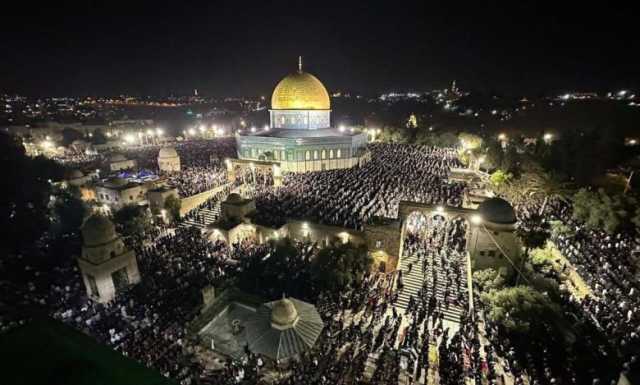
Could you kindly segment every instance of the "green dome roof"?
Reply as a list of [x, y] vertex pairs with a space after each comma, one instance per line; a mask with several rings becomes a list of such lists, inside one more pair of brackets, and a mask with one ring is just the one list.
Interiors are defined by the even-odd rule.
[[478, 208], [478, 211], [485, 221], [501, 224], [512, 224], [516, 222], [516, 217], [515, 212], [510, 203], [503, 199], [494, 197], [486, 200], [481, 203]]

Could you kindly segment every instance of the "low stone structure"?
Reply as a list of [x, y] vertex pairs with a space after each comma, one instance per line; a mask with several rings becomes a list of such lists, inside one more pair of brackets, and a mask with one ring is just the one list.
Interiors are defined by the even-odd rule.
[[116, 153], [111, 156], [109, 164], [110, 170], [113, 172], [132, 169], [136, 167], [136, 162], [133, 160], [128, 160], [124, 155]]
[[141, 203], [146, 200], [147, 186], [139, 183], [130, 182], [122, 178], [112, 178], [97, 184], [96, 183], [95, 190], [97, 200], [102, 204], [108, 205], [111, 208], [116, 209], [128, 204], [136, 204]]
[[81, 254], [77, 259], [86, 289], [87, 295], [97, 301], [102, 303], [111, 301], [119, 291], [140, 281], [140, 277], [135, 254], [126, 248], [121, 238], [115, 230], [114, 224], [106, 217], [99, 215], [93, 215], [87, 219], [82, 228], [83, 245]]

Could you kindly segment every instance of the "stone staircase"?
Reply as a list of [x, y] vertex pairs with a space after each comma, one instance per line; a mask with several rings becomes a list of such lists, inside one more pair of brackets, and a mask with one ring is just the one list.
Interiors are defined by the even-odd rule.
[[[441, 267], [430, 264], [423, 275], [422, 269], [423, 261], [414, 255], [403, 255], [399, 262], [399, 270], [402, 270], [402, 278], [404, 287], [399, 294], [397, 304], [398, 306], [406, 311], [409, 301], [411, 295], [417, 300], [417, 296], [425, 281], [433, 274], [433, 268], [438, 276], [438, 282], [435, 287], [435, 297], [444, 304], [444, 294], [446, 286], [446, 280], [445, 273]], [[452, 322], [459, 323], [462, 309], [458, 306], [451, 303], [447, 309], [443, 304], [441, 310], [444, 314], [444, 319]], [[465, 299], [466, 297], [467, 276], [464, 256], [461, 256], [459, 261], [453, 264], [461, 270], [461, 290], [465, 291]], [[429, 283], [427, 297], [431, 297], [431, 292], [433, 285]], [[414, 264], [409, 274], [409, 263]], [[450, 292], [449, 298], [458, 293], [454, 292]]]
[[197, 208], [190, 212], [186, 217], [180, 224], [181, 227], [197, 227], [201, 229], [205, 228], [209, 225], [216, 222], [220, 218], [221, 212], [221, 202], [217, 201], [212, 209], [208, 209], [205, 205], [201, 208]]

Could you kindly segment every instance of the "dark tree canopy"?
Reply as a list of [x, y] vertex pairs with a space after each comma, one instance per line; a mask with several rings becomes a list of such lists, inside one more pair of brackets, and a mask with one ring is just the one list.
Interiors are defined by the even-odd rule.
[[0, 158], [3, 164], [5, 191], [1, 198], [0, 213], [5, 239], [0, 247], [6, 251], [12, 253], [29, 250], [49, 227], [49, 210], [48, 205], [52, 189], [50, 180], [58, 179], [65, 171], [54, 162], [43, 157], [31, 158], [27, 157], [23, 146], [16, 138], [5, 134], [0, 134]]

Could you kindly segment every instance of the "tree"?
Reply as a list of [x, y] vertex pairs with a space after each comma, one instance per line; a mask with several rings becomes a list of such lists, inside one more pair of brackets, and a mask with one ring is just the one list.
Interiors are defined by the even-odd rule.
[[486, 269], [478, 270], [473, 273], [473, 280], [479, 287], [481, 291], [485, 292], [486, 291], [503, 289], [507, 280], [507, 268], [500, 268], [500, 270], [496, 270], [492, 268], [488, 268]]
[[114, 222], [121, 234], [128, 237], [141, 238], [152, 228], [152, 220], [149, 211], [142, 206], [132, 204], [130, 205], [125, 205], [114, 213]]
[[573, 197], [573, 217], [578, 220], [584, 222], [587, 227], [591, 229], [603, 228], [608, 234], [613, 234], [621, 228], [633, 226], [637, 220], [638, 212], [637, 199], [633, 196], [624, 196], [620, 194], [608, 195], [603, 188], [595, 192], [582, 188]]
[[497, 187], [501, 187], [507, 183], [511, 180], [513, 176], [512, 174], [499, 169], [494, 172], [490, 175], [490, 180], [493, 186]]
[[75, 140], [79, 140], [83, 138], [83, 134], [79, 131], [73, 128], [67, 127], [62, 130], [62, 143], [65, 147], [71, 145]]
[[523, 334], [531, 332], [536, 329], [540, 330], [543, 323], [548, 323], [555, 324], [560, 317], [561, 309], [557, 304], [553, 303], [541, 293], [528, 286], [517, 286], [515, 287], [509, 287], [498, 290], [482, 293], [480, 297], [484, 303], [488, 305], [489, 311], [488, 316], [491, 321], [496, 322], [503, 326], [509, 332], [521, 333]]
[[357, 284], [362, 280], [364, 273], [370, 270], [373, 261], [367, 252], [366, 247], [362, 246], [356, 246], [350, 243], [327, 247], [321, 250], [313, 261], [312, 270], [312, 274], [316, 283], [320, 288], [334, 292], [338, 292], [351, 285]]
[[532, 170], [524, 174], [521, 178], [525, 181], [528, 195], [532, 197], [542, 197], [543, 201], [539, 213], [542, 216], [550, 198], [556, 198], [566, 201], [573, 192], [573, 185], [562, 180], [562, 179], [557, 173], [544, 171], [539, 167], [533, 167]]
[[0, 159], [2, 159], [4, 184], [5, 188], [0, 199], [0, 218], [5, 239], [1, 244], [0, 249], [5, 253], [21, 253], [34, 246], [49, 226], [49, 205], [52, 186], [49, 180], [53, 180], [64, 172], [61, 167], [51, 160], [42, 157], [30, 158], [25, 154], [25, 149], [16, 137], [5, 134], [0, 134]]
[[173, 195], [171, 195], [166, 198], [164, 205], [164, 208], [167, 210], [169, 217], [172, 221], [177, 221], [180, 219], [181, 201], [179, 198]]
[[88, 210], [83, 201], [78, 197], [80, 192], [74, 191], [78, 188], [69, 187], [69, 188], [58, 191], [56, 195], [56, 199], [53, 208], [53, 212], [55, 220], [53, 224], [52, 233], [54, 234], [61, 235], [77, 233], [83, 222]]
[[544, 221], [542, 216], [538, 214], [539, 215], [533, 215], [519, 225], [516, 230], [516, 234], [524, 246], [524, 257], [522, 260], [522, 265], [519, 272], [518, 281], [521, 277], [524, 264], [529, 258], [529, 252], [531, 249], [542, 248], [546, 243], [550, 236], [550, 227], [548, 223]]
[[480, 136], [474, 134], [466, 133], [459, 133], [458, 137], [461, 147], [466, 150], [475, 150], [481, 148], [483, 140]]
[[106, 144], [108, 140], [104, 133], [100, 130], [96, 130], [93, 134], [91, 141], [92, 144], [97, 145]]

